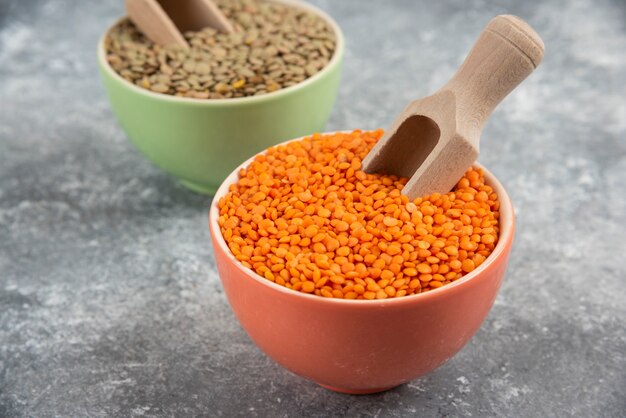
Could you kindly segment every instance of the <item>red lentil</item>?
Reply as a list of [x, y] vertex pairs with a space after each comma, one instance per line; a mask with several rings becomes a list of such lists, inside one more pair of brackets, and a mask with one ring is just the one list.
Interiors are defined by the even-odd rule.
[[229, 248], [237, 260], [266, 279], [291, 289], [328, 298], [371, 299], [395, 298], [428, 291], [455, 281], [480, 266], [493, 250], [498, 240], [500, 203], [494, 190], [486, 184], [481, 169], [470, 168], [450, 193], [425, 196], [411, 201], [400, 193], [408, 179], [390, 175], [367, 174], [360, 170], [362, 160], [382, 135], [382, 131], [357, 131], [349, 133], [318, 134], [269, 149], [265, 154], [258, 155], [249, 166], [240, 170], [238, 180], [218, 203], [220, 228]]

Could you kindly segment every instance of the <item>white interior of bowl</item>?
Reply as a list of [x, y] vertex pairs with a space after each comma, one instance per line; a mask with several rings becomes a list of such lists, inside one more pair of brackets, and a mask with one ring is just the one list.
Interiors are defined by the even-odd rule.
[[158, 93], [139, 87], [123, 78], [114, 70], [110, 66], [106, 58], [105, 41], [107, 35], [111, 29], [126, 17], [122, 17], [107, 29], [99, 41], [97, 55], [102, 68], [113, 77], [119, 80], [129, 88], [140, 94], [144, 94], [156, 99], [183, 102], [196, 105], [213, 105], [226, 106], [238, 104], [245, 102], [262, 101], [288, 94], [305, 87], [310, 84], [315, 82], [318, 78], [322, 77], [339, 63], [344, 52], [345, 42], [344, 36], [338, 24], [330, 16], [320, 9], [306, 2], [299, 0], [268, 0], [278, 3], [280, 3], [306, 10], [319, 16], [329, 23], [335, 34], [336, 38], [336, 47], [332, 57], [325, 67], [317, 73], [301, 82], [289, 87], [282, 88], [276, 91], [257, 96], [251, 96], [239, 98], [217, 99], [196, 99], [176, 96]]
[[[218, 201], [228, 193], [229, 186], [237, 182], [239, 170], [248, 166], [254, 159], [254, 155], [236, 168], [223, 182], [218, 189], [213, 198], [210, 209], [210, 222], [211, 231], [216, 231], [215, 241], [235, 265], [250, 278], [281, 292], [285, 292], [295, 297], [313, 298], [322, 303], [344, 303], [361, 305], [368, 304], [377, 304], [386, 305], [400, 303], [409, 303], [420, 298], [436, 297], [445, 292], [462, 285], [480, 274], [496, 259], [502, 256], [506, 242], [510, 240], [514, 230], [514, 212], [511, 200], [503, 186], [493, 174], [479, 163], [473, 165], [482, 169], [485, 176], [486, 183], [494, 189], [500, 202], [500, 216], [499, 220], [500, 228], [498, 241], [494, 250], [480, 266], [456, 281], [426, 292], [398, 298], [367, 300], [353, 300], [328, 298], [296, 291], [274, 283], [260, 276], [253, 271], [243, 266], [233, 255], [223, 237], [218, 222], [219, 214]], [[275, 145], [280, 146], [293, 141], [297, 141], [306, 137], [301, 137]]]

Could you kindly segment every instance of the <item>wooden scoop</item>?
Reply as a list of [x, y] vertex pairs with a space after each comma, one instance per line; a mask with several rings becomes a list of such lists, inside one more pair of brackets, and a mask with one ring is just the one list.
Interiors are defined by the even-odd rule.
[[410, 178], [402, 192], [412, 199], [435, 192], [444, 193], [449, 192], [479, 155], [479, 143], [482, 127], [493, 110], [502, 100], [510, 92], [538, 66], [544, 56], [544, 44], [540, 37], [526, 22], [513, 15], [500, 15], [491, 20], [485, 28], [462, 65], [452, 79], [435, 94], [413, 102], [403, 111], [363, 161], [363, 170], [367, 172], [382, 172]]
[[212, 27], [220, 31], [228, 33], [234, 32], [234, 27], [215, 4], [210, 0], [125, 0], [127, 13], [136, 26], [152, 41], [163, 46], [178, 45], [185, 48], [189, 46], [181, 32], [196, 31], [206, 27]]

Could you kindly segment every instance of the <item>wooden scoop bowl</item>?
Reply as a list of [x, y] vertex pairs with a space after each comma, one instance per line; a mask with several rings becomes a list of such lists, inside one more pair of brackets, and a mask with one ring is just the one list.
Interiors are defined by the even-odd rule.
[[402, 192], [412, 199], [436, 192], [447, 194], [475, 161], [479, 153], [479, 141], [483, 125], [496, 106], [540, 64], [544, 54], [544, 44], [540, 37], [526, 22], [513, 15], [500, 15], [491, 20], [485, 28], [462, 65], [452, 79], [435, 94], [413, 102], [403, 111], [363, 161], [363, 170], [367, 172], [382, 172], [410, 178]]
[[226, 33], [234, 33], [234, 27], [215, 4], [210, 0], [125, 0], [127, 13], [135, 25], [152, 41], [162, 46], [177, 45], [187, 49], [189, 46], [181, 32], [192, 31], [197, 31], [205, 27], [211, 27]]

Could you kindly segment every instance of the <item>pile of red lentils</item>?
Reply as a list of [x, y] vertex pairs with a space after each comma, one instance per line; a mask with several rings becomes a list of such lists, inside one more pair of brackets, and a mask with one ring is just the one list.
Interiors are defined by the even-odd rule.
[[390, 175], [368, 174], [361, 171], [361, 162], [382, 134], [382, 130], [357, 132], [316, 135], [271, 148], [239, 172], [239, 179], [219, 202], [219, 224], [224, 238], [232, 253], [241, 264], [268, 280], [294, 290], [329, 298], [360, 299], [381, 299], [406, 296], [435, 289], [457, 280], [482, 264], [493, 250], [498, 238], [499, 200], [493, 189], [485, 183], [481, 169], [470, 168], [451, 192], [444, 194], [437, 193], [410, 201], [401, 191], [408, 179]]

